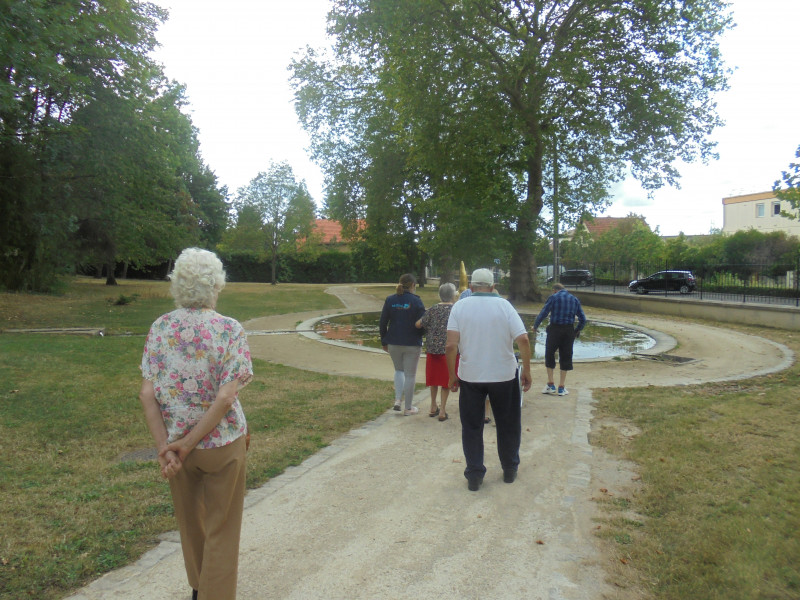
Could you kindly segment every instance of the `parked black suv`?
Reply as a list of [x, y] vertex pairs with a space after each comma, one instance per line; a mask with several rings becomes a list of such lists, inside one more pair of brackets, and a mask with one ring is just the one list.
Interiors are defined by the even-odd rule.
[[641, 294], [645, 294], [651, 291], [677, 291], [683, 294], [688, 294], [695, 290], [696, 286], [695, 278], [691, 271], [661, 271], [641, 279], [634, 280], [629, 283], [629, 291]]
[[[589, 270], [566, 270], [561, 273], [559, 277], [559, 282], [565, 285], [588, 286], [593, 285], [594, 281], [594, 278], [592, 274]], [[551, 277], [547, 279], [547, 283], [552, 283], [555, 279]]]

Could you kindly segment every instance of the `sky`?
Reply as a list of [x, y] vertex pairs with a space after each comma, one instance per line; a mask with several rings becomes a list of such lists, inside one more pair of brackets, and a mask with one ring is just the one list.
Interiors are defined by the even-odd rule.
[[[306, 46], [326, 46], [325, 19], [331, 0], [213, 0], [153, 0], [170, 11], [170, 19], [159, 29], [156, 59], [163, 64], [167, 76], [186, 85], [190, 105], [187, 110], [199, 132], [202, 157], [232, 194], [269, 166], [270, 161], [288, 161], [298, 179], [304, 179], [318, 206], [324, 201], [323, 175], [307, 154], [309, 139], [297, 120], [287, 67], [297, 52]], [[800, 60], [800, 46], [795, 39], [800, 16], [800, 0], [733, 0], [732, 5], [736, 27], [724, 36], [720, 47], [727, 66], [733, 69], [729, 90], [717, 96], [718, 110], [726, 125], [712, 133], [720, 159], [709, 163], [677, 164], [681, 176], [681, 189], [663, 188], [649, 197], [632, 178], [612, 187], [613, 202], [601, 216], [621, 217], [634, 213], [644, 216], [649, 226], [664, 235], [701, 235], [723, 227], [722, 197], [767, 191], [794, 159], [800, 140], [800, 82], [796, 70]]]

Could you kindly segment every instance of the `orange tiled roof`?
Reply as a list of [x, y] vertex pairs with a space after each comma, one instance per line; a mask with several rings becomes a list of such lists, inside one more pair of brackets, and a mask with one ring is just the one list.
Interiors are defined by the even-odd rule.
[[341, 232], [342, 228], [341, 224], [337, 221], [326, 219], [316, 219], [313, 228], [315, 233], [321, 234], [322, 238], [322, 243], [328, 244], [342, 241]]
[[624, 217], [620, 218], [612, 217], [595, 217], [591, 220], [587, 220], [583, 222], [588, 231], [593, 238], [597, 238], [608, 231], [613, 229], [633, 219], [640, 221], [646, 225], [646, 223], [643, 219], [639, 219], [635, 217]]
[[[325, 244], [342, 243], [346, 241], [342, 237], [342, 227], [341, 223], [335, 220], [320, 218], [315, 220], [313, 226], [314, 232], [321, 235], [321, 243]], [[358, 228], [361, 229], [364, 227], [364, 221], [359, 221]]]

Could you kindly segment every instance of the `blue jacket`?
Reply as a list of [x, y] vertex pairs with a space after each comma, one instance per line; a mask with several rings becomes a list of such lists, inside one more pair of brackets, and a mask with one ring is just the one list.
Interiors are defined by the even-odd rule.
[[401, 294], [394, 294], [386, 298], [381, 314], [379, 327], [382, 346], [390, 345], [421, 346], [423, 331], [415, 327], [415, 323], [423, 316], [425, 309], [423, 302], [418, 296], [409, 292]]

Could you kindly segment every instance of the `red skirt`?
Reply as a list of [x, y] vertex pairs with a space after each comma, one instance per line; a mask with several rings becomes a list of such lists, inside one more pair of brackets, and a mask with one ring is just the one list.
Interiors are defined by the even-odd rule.
[[[426, 354], [426, 387], [442, 387], [447, 388], [449, 384], [449, 375], [446, 358], [445, 354]], [[459, 358], [457, 355], [456, 362], [456, 372], [458, 367]]]

